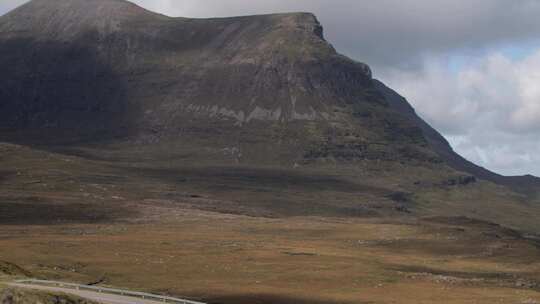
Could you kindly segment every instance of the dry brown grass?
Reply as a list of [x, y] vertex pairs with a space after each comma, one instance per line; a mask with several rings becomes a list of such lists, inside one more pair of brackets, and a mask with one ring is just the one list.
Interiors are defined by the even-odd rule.
[[[0, 145], [0, 187], [0, 261], [12, 262], [40, 278], [89, 283], [104, 278], [107, 285], [204, 300], [213, 303], [490, 303], [540, 303], [540, 251], [536, 244], [521, 238], [513, 232], [487, 223], [456, 219], [418, 220], [417, 216], [450, 215], [462, 214], [537, 231], [538, 208], [491, 184], [481, 183], [468, 187], [457, 188], [428, 185], [405, 187], [417, 180], [428, 181], [439, 180], [433, 170], [416, 168], [413, 174], [405, 168], [363, 172], [342, 168], [320, 168], [316, 171], [277, 170], [266, 168], [250, 168], [190, 167], [175, 163], [168, 165], [160, 163], [161, 159], [143, 161], [134, 156], [124, 160], [102, 160], [42, 151], [14, 145]], [[405, 204], [414, 211], [412, 215], [394, 211], [395, 204], [385, 195], [400, 190], [414, 190], [413, 200]]]
[[413, 222], [309, 217], [305, 218], [273, 219], [254, 218], [185, 210], [163, 213], [161, 221], [98, 225], [14, 226], [0, 227], [0, 248], [10, 248], [2, 251], [2, 258], [25, 266], [38, 277], [83, 282], [91, 282], [104, 276], [108, 285], [195, 298], [217, 303], [431, 303], [536, 303], [540, 298], [536, 282], [540, 280], [540, 251], [528, 241], [516, 238], [497, 227], [483, 224], [439, 224], [432, 222]]

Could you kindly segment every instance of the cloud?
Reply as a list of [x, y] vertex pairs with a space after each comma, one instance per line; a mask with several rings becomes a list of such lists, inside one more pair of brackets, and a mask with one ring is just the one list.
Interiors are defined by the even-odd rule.
[[0, 3], [0, 16], [4, 14], [22, 4], [28, 1], [24, 0], [2, 0]]
[[407, 97], [420, 114], [437, 129], [446, 135], [458, 152], [473, 161], [496, 171], [514, 175], [531, 173], [540, 174], [540, 116], [540, 49], [527, 56], [518, 60], [497, 52], [488, 54], [480, 58], [470, 58], [475, 63], [470, 63], [456, 71], [446, 68], [450, 65], [444, 59], [432, 58], [426, 59], [422, 69], [412, 71], [391, 69], [385, 72], [384, 77], [389, 84]]

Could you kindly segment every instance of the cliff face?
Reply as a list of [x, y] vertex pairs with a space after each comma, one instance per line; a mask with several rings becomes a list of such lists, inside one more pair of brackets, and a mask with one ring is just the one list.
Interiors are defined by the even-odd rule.
[[[145, 142], [151, 141], [209, 139], [201, 145], [212, 149], [224, 144], [237, 147], [248, 160], [262, 149], [272, 151], [269, 160], [290, 163], [323, 159], [397, 159], [403, 157], [434, 160], [436, 156], [428, 149], [420, 130], [398, 112], [392, 110], [373, 84], [369, 67], [338, 54], [324, 38], [322, 27], [313, 14], [299, 13], [215, 19], [171, 18], [151, 13], [125, 1], [107, 0], [35, 0], [0, 18], [0, 65], [5, 72], [1, 74], [0, 97], [3, 101], [0, 117], [5, 130], [42, 130], [48, 128], [47, 134], [54, 134], [55, 140], [80, 136], [99, 138], [121, 136]], [[66, 130], [76, 134], [65, 135]]]
[[[226, 117], [240, 123], [256, 120], [288, 121], [298, 119], [316, 119], [330, 116], [333, 91], [346, 90], [345, 79], [350, 84], [369, 83], [369, 67], [341, 58], [323, 38], [322, 27], [312, 14], [291, 14], [204, 20], [170, 18], [150, 13], [128, 2], [107, 0], [92, 1], [86, 0], [63, 1], [55, 0], [35, 0], [3, 17], [0, 21], [2, 64], [12, 73], [4, 73], [3, 99], [22, 105], [21, 112], [10, 121], [18, 124], [22, 115], [38, 124], [55, 119], [54, 115], [43, 114], [62, 102], [57, 100], [67, 99], [81, 107], [98, 108], [124, 105], [124, 92], [129, 83], [129, 98], [134, 107], [140, 106], [139, 113], [145, 115], [137, 121], [162, 123], [186, 112]], [[53, 81], [56, 89], [64, 83], [80, 87], [52, 96], [42, 96], [49, 88], [39, 87]], [[111, 83], [110, 94], [98, 92], [107, 83]], [[42, 104], [39, 110], [32, 107], [37, 104]], [[349, 88], [347, 94], [354, 94], [353, 89]], [[96, 83], [88, 89], [89, 83]], [[12, 109], [3, 113], [16, 111]]]

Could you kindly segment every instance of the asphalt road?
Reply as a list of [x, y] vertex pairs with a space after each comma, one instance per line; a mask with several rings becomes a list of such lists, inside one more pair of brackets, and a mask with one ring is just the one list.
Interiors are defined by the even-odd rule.
[[30, 285], [24, 284], [12, 283], [8, 285], [19, 288], [24, 288], [57, 293], [62, 293], [72, 295], [74, 295], [100, 303], [105, 304], [163, 304], [163, 302], [147, 300], [137, 298], [94, 292], [54, 287]]

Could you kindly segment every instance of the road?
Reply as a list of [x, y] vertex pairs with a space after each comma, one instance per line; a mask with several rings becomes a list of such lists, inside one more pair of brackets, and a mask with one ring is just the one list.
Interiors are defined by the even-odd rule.
[[116, 295], [102, 293], [89, 291], [79, 290], [64, 288], [43, 286], [35, 285], [14, 283], [10, 283], [9, 286], [20, 288], [24, 288], [37, 290], [58, 293], [63, 293], [76, 296], [104, 304], [164, 304], [160, 301], [155, 301], [142, 299], [131, 297]]

